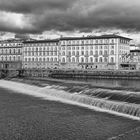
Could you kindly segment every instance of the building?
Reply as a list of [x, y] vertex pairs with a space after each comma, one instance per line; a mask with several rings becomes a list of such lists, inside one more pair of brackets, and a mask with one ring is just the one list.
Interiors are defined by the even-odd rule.
[[22, 48], [23, 44], [21, 41], [11, 40], [7, 41], [9, 40], [5, 41], [1, 41], [0, 44], [0, 69], [13, 70], [17, 69], [21, 69], [22, 67]]
[[53, 68], [57, 68], [59, 64], [59, 40], [55, 39], [56, 40], [46, 40], [30, 41], [25, 41], [23, 47], [23, 68], [26, 69], [42, 69]]
[[135, 69], [140, 70], [140, 49], [134, 49], [136, 50], [131, 50], [130, 52], [131, 56], [130, 63], [133, 63], [134, 65], [133, 69]]
[[90, 70], [99, 69], [120, 69], [122, 68], [122, 64], [128, 63], [128, 58], [130, 55], [130, 49], [129, 42], [132, 39], [112, 34], [114, 35], [91, 36], [83, 37], [61, 37], [60, 39], [46, 40], [37, 40], [19, 41], [13, 40], [0, 42], [0, 68], [3, 69], [22, 69], [20, 68], [27, 69], [54, 69], [58, 68], [63, 69], [92, 69]]
[[85, 37], [65, 37], [60, 39], [60, 64], [62, 68], [66, 68], [89, 69], [118, 69], [120, 68], [120, 64], [124, 61], [123, 60], [122, 56], [125, 54], [129, 54], [130, 50], [129, 42], [132, 39], [116, 35], [112, 34], [114, 35], [91, 36]]

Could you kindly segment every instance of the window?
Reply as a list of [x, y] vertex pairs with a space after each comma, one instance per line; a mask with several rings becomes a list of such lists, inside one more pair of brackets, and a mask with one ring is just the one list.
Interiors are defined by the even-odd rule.
[[77, 57], [76, 62], [79, 63], [79, 57]]
[[75, 51], [74, 52], [73, 50], [72, 55], [75, 55]]
[[95, 58], [95, 62], [97, 63], [98, 62], [98, 58]]
[[68, 62], [71, 62], [71, 58], [68, 58]]
[[79, 51], [78, 52], [77, 50], [76, 55], [79, 55]]
[[82, 56], [81, 61], [81, 63], [84, 63], [84, 58]]
[[62, 58], [62, 63], [65, 63], [65, 58]]
[[109, 54], [108, 53], [105, 49], [104, 54], [105, 55]]
[[114, 63], [114, 59], [115, 58], [111, 57], [111, 63]]
[[68, 53], [69, 57], [71, 54], [70, 50]]
[[18, 56], [18, 61], [20, 61], [20, 56]]
[[95, 51], [95, 54], [98, 55], [98, 51]]
[[57, 58], [54, 58], [54, 61], [57, 62]]
[[102, 57], [100, 57], [99, 62], [102, 63], [103, 61], [102, 62]]
[[93, 46], [91, 46], [90, 49], [93, 50]]
[[100, 51], [100, 55], [102, 55], [102, 51]]
[[72, 61], [74, 64], [75, 62], [75, 58], [73, 56]]
[[65, 51], [63, 51], [62, 53], [63, 57], [65, 55]]
[[92, 63], [93, 62], [93, 58], [91, 56], [90, 58], [90, 62]]
[[111, 55], [114, 55], [114, 50], [111, 50]]
[[77, 47], [77, 50], [79, 50], [79, 47]]
[[84, 51], [83, 52], [82, 50], [81, 55], [84, 55]]
[[107, 62], [109, 60], [106, 58], [104, 58], [104, 62]]
[[90, 55], [93, 55], [93, 51], [90, 51]]

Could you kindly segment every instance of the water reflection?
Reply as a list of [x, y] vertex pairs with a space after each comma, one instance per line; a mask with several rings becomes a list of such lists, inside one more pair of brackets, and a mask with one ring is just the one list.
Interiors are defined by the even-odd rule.
[[92, 83], [90, 84], [98, 86], [111, 87], [120, 87], [133, 88], [140, 89], [140, 80], [123, 80], [109, 79], [95, 79], [93, 80], [87, 80], [87, 82]]

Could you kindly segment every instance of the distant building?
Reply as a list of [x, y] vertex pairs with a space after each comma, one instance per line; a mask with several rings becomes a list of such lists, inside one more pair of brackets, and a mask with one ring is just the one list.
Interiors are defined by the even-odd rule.
[[41, 40], [39, 41], [28, 41], [24, 42], [23, 51], [23, 68], [26, 69], [42, 69], [53, 68], [57, 68], [59, 64], [59, 40]]
[[130, 50], [130, 48], [129, 44], [131, 39], [129, 38], [124, 37], [116, 35], [101, 35], [103, 36], [99, 36], [77, 37], [65, 37], [60, 39], [60, 61], [61, 67], [66, 68], [71, 68], [94, 69], [118, 69], [120, 68], [120, 64], [124, 61], [123, 60], [122, 56], [125, 54], [129, 54]]
[[136, 64], [135, 65], [135, 69], [140, 70], [140, 49], [136, 49], [138, 50], [131, 50], [130, 52], [131, 56], [130, 63]]
[[6, 69], [10, 70], [21, 69], [22, 67], [22, 49], [23, 43], [20, 41], [13, 40], [11, 41], [1, 41], [0, 44], [0, 69]]

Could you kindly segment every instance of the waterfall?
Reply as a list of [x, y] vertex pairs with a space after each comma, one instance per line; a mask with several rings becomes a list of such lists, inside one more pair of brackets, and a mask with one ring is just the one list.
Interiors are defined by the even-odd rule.
[[[25, 84], [16, 82], [1, 80], [0, 81], [0, 87], [15, 91], [18, 93], [21, 93], [41, 98], [47, 100], [59, 101], [65, 103], [76, 105], [83, 107], [85, 107], [96, 110], [96, 111], [107, 112], [109, 113], [127, 117], [140, 120], [140, 105], [138, 104], [130, 103], [117, 100], [111, 100], [107, 99], [111, 96], [106, 96], [102, 98], [98, 96], [100, 96], [109, 93], [107, 94], [111, 95], [111, 91], [107, 92], [107, 90], [98, 89], [94, 90], [92, 88], [92, 92], [88, 89], [89, 90], [85, 89], [82, 94], [82, 91], [76, 92], [72, 92], [72, 93], [65, 90], [66, 88], [67, 87], [55, 86], [48, 85], [45, 87], [39, 87], [32, 85]], [[113, 90], [112, 95], [129, 95], [127, 98], [133, 95], [136, 96], [136, 95], [139, 96], [139, 94], [134, 92], [121, 93], [120, 91], [114, 91]], [[96, 96], [93, 96], [94, 92]], [[90, 94], [85, 94], [87, 93], [92, 93]]]

